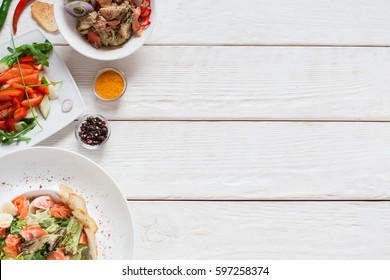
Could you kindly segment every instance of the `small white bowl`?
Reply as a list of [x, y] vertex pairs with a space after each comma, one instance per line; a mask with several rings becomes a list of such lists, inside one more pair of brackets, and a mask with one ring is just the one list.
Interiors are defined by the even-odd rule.
[[[92, 85], [95, 96], [99, 99], [106, 102], [111, 102], [117, 100], [126, 92], [127, 86], [127, 80], [124, 74], [119, 70], [115, 68], [109, 67], [108, 67], [100, 70], [99, 70], [95, 76], [95, 78]], [[115, 98], [110, 99], [106, 99], [102, 97], [97, 93], [96, 88], [96, 82], [100, 75], [108, 71], [113, 71], [120, 75], [123, 80], [124, 84], [124, 87], [120, 95]]]
[[[133, 36], [123, 45], [115, 48], [111, 47], [104, 47], [97, 49], [91, 46], [88, 42], [77, 30], [78, 19], [68, 14], [64, 8], [64, 1], [56, 0], [54, 3], [54, 14], [57, 25], [61, 34], [71, 47], [84, 56], [97, 60], [103, 60], [108, 61], [120, 59], [129, 56], [139, 49], [145, 42], [153, 31], [157, 17], [157, 7], [156, 2], [159, 0], [152, 0], [150, 5], [152, 10], [151, 17], [151, 25], [142, 33], [141, 37], [137, 37]], [[142, 1], [138, 0], [137, 3]]]

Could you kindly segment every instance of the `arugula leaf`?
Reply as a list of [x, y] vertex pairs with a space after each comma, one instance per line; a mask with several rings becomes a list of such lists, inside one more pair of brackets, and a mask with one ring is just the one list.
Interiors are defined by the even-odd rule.
[[36, 123], [30, 123], [32, 124], [28, 125], [22, 130], [18, 132], [6, 132], [0, 129], [0, 143], [6, 144], [10, 144], [14, 142], [18, 142], [16, 143], [23, 142], [27, 142], [27, 143], [32, 139], [30, 138], [22, 136], [36, 127]]
[[48, 54], [53, 48], [53, 46], [50, 41], [47, 40], [43, 43], [32, 43], [31, 45], [27, 44], [22, 45], [14, 49], [10, 47], [9, 46], [8, 50], [14, 58], [19, 57], [30, 55], [32, 55], [37, 63], [45, 66], [49, 66], [48, 58]]

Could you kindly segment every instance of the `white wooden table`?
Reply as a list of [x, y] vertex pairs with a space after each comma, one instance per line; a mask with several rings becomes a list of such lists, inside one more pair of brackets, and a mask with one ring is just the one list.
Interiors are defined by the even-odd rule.
[[[81, 148], [73, 136], [74, 123], [41, 144], [65, 148], [87, 156], [105, 168], [117, 182], [126, 197], [135, 225], [135, 257], [139, 259], [364, 259], [390, 258], [390, 48], [390, 2], [386, 0], [213, 0], [158, 0], [160, 8], [158, 23], [146, 46], [129, 58], [113, 62], [94, 61], [78, 54], [69, 47], [60, 35], [48, 35], [71, 71], [87, 105], [87, 111], [104, 113], [112, 122], [112, 137], [103, 150], [91, 151]], [[129, 81], [128, 90], [119, 102], [109, 104], [100, 102], [92, 95], [91, 84], [96, 70], [108, 66], [116, 67], [124, 71]], [[19, 26], [20, 33], [37, 27], [28, 10], [23, 13]], [[12, 12], [18, 1], [14, 0], [6, 25], [0, 36], [0, 41], [9, 39]]]

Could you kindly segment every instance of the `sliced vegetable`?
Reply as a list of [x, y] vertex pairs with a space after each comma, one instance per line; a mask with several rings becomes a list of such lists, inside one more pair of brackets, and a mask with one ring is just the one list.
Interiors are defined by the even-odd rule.
[[[0, 228], [0, 240], [1, 240], [6, 237], [7, 232], [7, 228]], [[2, 249], [1, 247], [0, 250]]]
[[82, 1], [71, 1], [73, 2], [68, 2], [64, 7], [67, 12], [71, 15], [75, 17], [80, 17], [86, 15], [86, 14], [94, 11], [94, 7], [90, 4], [86, 2]]
[[29, 125], [27, 124], [23, 121], [21, 121], [16, 123], [15, 124], [15, 128], [16, 132], [20, 132], [21, 131]]
[[51, 83], [44, 75], [41, 80], [42, 84], [48, 89], [49, 93], [49, 98], [50, 100], [54, 100], [59, 98], [59, 93], [57, 89], [53, 83]]
[[44, 95], [43, 99], [42, 100], [38, 106], [43, 117], [46, 119], [48, 118], [51, 107], [50, 101], [48, 95]]
[[33, 108], [31, 109], [29, 109], [26, 116], [23, 120], [25, 123], [30, 124], [34, 122], [35, 121], [35, 117], [37, 114], [35, 109]]
[[[14, 113], [14, 120], [15, 122], [19, 122], [26, 117], [27, 113], [27, 110], [23, 107], [21, 107], [17, 109]], [[15, 123], [15, 127], [16, 131], [20, 131], [26, 127], [26, 126], [21, 129], [18, 130]]]

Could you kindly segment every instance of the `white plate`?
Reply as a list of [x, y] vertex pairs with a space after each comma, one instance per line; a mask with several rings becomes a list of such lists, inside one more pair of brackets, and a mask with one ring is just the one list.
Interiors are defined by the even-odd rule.
[[[10, 145], [4, 145], [0, 144], [0, 155], [25, 147], [33, 146], [54, 134], [69, 124], [80, 116], [84, 111], [85, 106], [77, 86], [75, 83], [73, 78], [68, 69], [57, 53], [53, 50], [49, 58], [49, 67], [45, 67], [44, 73], [51, 81], [63, 81], [63, 83], [58, 86], [60, 97], [56, 100], [51, 100], [51, 108], [49, 116], [47, 120], [44, 120], [42, 116], [39, 117], [39, 121], [43, 128], [43, 131], [37, 126], [25, 136], [32, 138], [28, 144], [22, 142], [18, 144], [14, 143]], [[23, 44], [30, 44], [34, 42], [43, 42], [47, 39], [40, 30], [36, 29], [16, 37], [15, 38], [15, 47], [19, 46]], [[71, 111], [67, 113], [63, 113], [61, 107], [64, 100], [69, 99], [73, 101], [73, 107]], [[0, 45], [0, 58], [9, 55], [7, 48], [12, 46], [11, 40], [8, 42]]]
[[[78, 19], [68, 14], [64, 8], [64, 1], [54, 1], [54, 14], [57, 25], [61, 34], [71, 47], [81, 54], [87, 57], [98, 60], [115, 60], [124, 58], [132, 54], [140, 48], [146, 41], [152, 32], [156, 23], [158, 10], [157, 9], [157, 0], [151, 0], [151, 7], [152, 11], [151, 18], [151, 25], [144, 31], [140, 37], [136, 37], [132, 36], [125, 44], [116, 48], [106, 48], [104, 47], [97, 49], [91, 46], [87, 41], [77, 30]], [[142, 0], [138, 0], [136, 2], [140, 3]]]
[[97, 222], [99, 229], [97, 235], [99, 259], [133, 259], [133, 230], [131, 218], [125, 199], [111, 177], [100, 167], [85, 157], [63, 149], [43, 147], [25, 149], [0, 157], [0, 205], [5, 201], [9, 201], [22, 194], [35, 191], [44, 192], [56, 191], [59, 184], [64, 183], [72, 187], [86, 199], [89, 214]]

